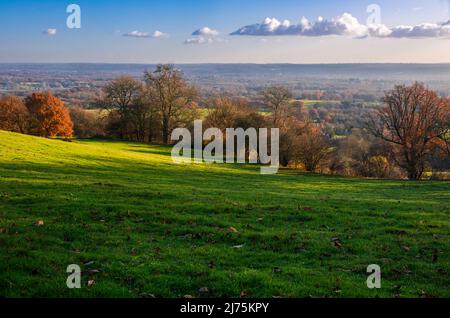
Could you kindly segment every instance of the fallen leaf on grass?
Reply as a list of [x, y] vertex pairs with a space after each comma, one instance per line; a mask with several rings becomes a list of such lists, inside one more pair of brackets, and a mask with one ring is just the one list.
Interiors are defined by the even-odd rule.
[[205, 294], [205, 293], [209, 293], [209, 288], [207, 287], [203, 287], [199, 289], [199, 292]]
[[40, 227], [40, 226], [44, 226], [44, 221], [42, 220], [38, 220], [35, 224], [35, 226]]
[[342, 246], [342, 240], [341, 242], [340, 238], [336, 237], [334, 238], [332, 238], [331, 241], [333, 246], [339, 248], [343, 247]]
[[232, 227], [231, 226], [228, 230], [229, 233], [238, 233], [238, 230], [236, 228]]
[[338, 241], [334, 242], [333, 241], [333, 245], [338, 248], [341, 248], [342, 246], [342, 244]]
[[96, 281], [94, 280], [89, 280], [87, 286], [90, 287], [96, 284]]
[[253, 294], [252, 291], [248, 290], [243, 290], [242, 292], [241, 290], [240, 296], [243, 297], [248, 296]]

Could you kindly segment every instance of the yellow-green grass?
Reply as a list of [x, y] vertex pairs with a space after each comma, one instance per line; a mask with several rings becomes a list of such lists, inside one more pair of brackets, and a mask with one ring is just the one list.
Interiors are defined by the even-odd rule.
[[[257, 166], [223, 165], [176, 165], [171, 162], [170, 148], [132, 143], [77, 140], [71, 143], [4, 132], [0, 132], [0, 296], [39, 297], [181, 297], [188, 294], [197, 297], [240, 297], [242, 290], [250, 297], [393, 297], [450, 296], [450, 241], [450, 182], [410, 182], [351, 179], [301, 173], [283, 169], [278, 175], [268, 176], [260, 175]], [[79, 264], [85, 272], [82, 289], [67, 289], [66, 284], [68, 264]], [[379, 264], [382, 271], [382, 289], [371, 290], [366, 287], [366, 269], [369, 264]], [[208, 287], [209, 293], [200, 293], [201, 287]], [[43, 226], [33, 225], [39, 220], [45, 221]], [[89, 280], [97, 283], [87, 287]]]
[[302, 101], [307, 108], [312, 107], [316, 105], [333, 104], [338, 104], [339, 102], [340, 101], [326, 100], [301, 100], [301, 103]]

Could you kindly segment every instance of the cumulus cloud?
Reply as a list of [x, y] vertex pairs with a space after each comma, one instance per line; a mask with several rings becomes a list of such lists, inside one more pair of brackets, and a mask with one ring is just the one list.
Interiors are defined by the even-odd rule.
[[142, 38], [161, 38], [168, 37], [168, 34], [162, 32], [157, 30], [152, 33], [147, 32], [143, 32], [136, 30], [134, 31], [132, 31], [124, 34], [122, 35], [127, 37]]
[[215, 30], [208, 27], [204, 27], [202, 28], [197, 30], [192, 33], [193, 36], [213, 37], [215, 37], [219, 35], [219, 32]]
[[47, 35], [52, 36], [56, 35], [57, 31], [58, 30], [54, 28], [50, 28], [46, 30], [43, 33]]
[[347, 36], [359, 38], [373, 37], [386, 38], [413, 38], [436, 37], [450, 37], [450, 23], [444, 23], [440, 24], [426, 23], [413, 26], [407, 26], [403, 25], [391, 27], [381, 24], [367, 26], [359, 22], [357, 18], [348, 13], [329, 20], [320, 17], [314, 22], [309, 21], [306, 17], [302, 17], [299, 24], [293, 24], [288, 20], [280, 21], [275, 18], [266, 18], [262, 23], [245, 26], [230, 34], [232, 35], [251, 36], [281, 36], [286, 35], [309, 36], [313, 37], [333, 35], [342, 36]]
[[184, 44], [210, 44], [216, 42], [222, 42], [222, 40], [218, 37], [220, 33], [217, 31], [208, 27], [204, 27], [202, 28], [197, 30], [192, 33], [192, 37], [184, 41]]
[[161, 31], [156, 30], [156, 31], [153, 32], [152, 37], [155, 38], [164, 38], [169, 37], [169, 34], [161, 32]]

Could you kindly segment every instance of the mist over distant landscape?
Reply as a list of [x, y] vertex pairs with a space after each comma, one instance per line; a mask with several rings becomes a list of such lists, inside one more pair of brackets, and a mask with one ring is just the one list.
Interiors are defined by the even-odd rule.
[[[176, 67], [181, 69], [188, 79], [192, 81], [207, 94], [225, 93], [240, 96], [244, 95], [250, 96], [263, 87], [281, 83], [292, 89], [295, 94], [299, 95], [305, 92], [323, 91], [333, 94], [340, 94], [356, 92], [373, 96], [375, 100], [382, 96], [385, 90], [390, 89], [394, 84], [409, 83], [416, 81], [422, 82], [446, 96], [450, 95], [450, 64], [180, 64]], [[109, 80], [121, 75], [129, 75], [140, 79], [144, 71], [154, 69], [155, 65], [151, 64], [87, 64], [0, 64], [0, 92], [23, 95], [34, 90], [52, 90], [61, 95], [67, 101], [72, 101], [77, 103], [88, 102], [90, 94], [101, 87]]]

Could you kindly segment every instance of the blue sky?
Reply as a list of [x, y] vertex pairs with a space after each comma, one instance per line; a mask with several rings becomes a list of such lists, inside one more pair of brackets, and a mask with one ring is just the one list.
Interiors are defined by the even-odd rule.
[[[321, 0], [310, 1], [294, 0], [134, 0], [127, 1], [75, 0], [71, 2], [52, 0], [0, 0], [0, 62], [109, 62], [144, 63], [171, 62], [175, 63], [242, 62], [273, 63], [277, 62], [300, 63], [383, 62], [450, 62], [450, 38], [436, 35], [417, 38], [408, 35], [404, 37], [374, 37], [359, 39], [360, 33], [309, 36], [268, 34], [237, 36], [228, 35], [244, 26], [260, 23], [267, 17], [275, 18], [281, 22], [286, 19], [297, 25], [303, 15], [313, 22], [320, 16], [330, 20], [348, 13], [362, 24], [366, 23], [367, 16], [366, 7], [374, 2], [381, 7], [381, 23], [391, 28], [403, 25], [414, 27], [423, 23], [441, 23], [450, 20], [449, 0], [394, 0], [385, 1], [343, 0], [339, 1]], [[70, 30], [66, 26], [66, 7], [73, 2], [81, 7], [81, 29]], [[221, 34], [192, 37], [191, 33], [203, 27], [207, 27]], [[137, 30], [143, 37], [125, 36], [123, 35]], [[156, 29], [165, 35], [157, 38], [150, 36]], [[45, 34], [47, 29], [56, 29], [56, 34]], [[193, 39], [190, 45], [184, 43], [188, 39]]]

